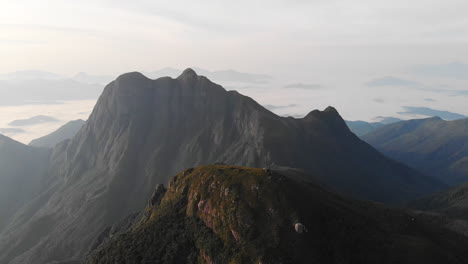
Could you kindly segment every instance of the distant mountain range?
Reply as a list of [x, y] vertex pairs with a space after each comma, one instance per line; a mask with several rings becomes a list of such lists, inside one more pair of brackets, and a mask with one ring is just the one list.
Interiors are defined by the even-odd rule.
[[388, 124], [390, 124], [402, 121], [402, 120], [397, 118], [391, 117], [387, 117], [380, 116], [373, 118], [379, 121], [376, 122], [356, 121], [345, 121], [350, 130], [355, 134], [360, 137], [361, 137], [379, 128]]
[[[185, 169], [206, 164], [222, 163], [255, 167], [277, 168], [281, 167], [298, 168], [311, 175], [310, 180], [318, 179], [332, 189], [345, 195], [363, 199], [392, 203], [397, 203], [413, 199], [446, 187], [439, 181], [423, 175], [413, 169], [387, 158], [354, 135], [334, 108], [329, 107], [323, 111], [314, 110], [301, 119], [280, 117], [267, 110], [250, 98], [233, 91], [227, 91], [207, 78], [197, 75], [192, 69], [188, 69], [175, 79], [168, 77], [152, 80], [139, 73], [128, 73], [120, 76], [106, 87], [88, 120], [72, 139], [60, 143], [53, 148], [50, 161], [42, 163], [48, 165], [46, 183], [41, 192], [25, 206], [20, 208], [0, 236], [0, 263], [17, 264], [36, 264], [81, 261], [88, 252], [92, 243], [105, 228], [133, 212], [141, 210], [157, 184], [166, 184], [173, 175]], [[349, 227], [351, 228], [375, 221], [369, 218], [349, 218], [361, 223]], [[443, 251], [434, 251], [435, 256], [443, 258]], [[348, 212], [345, 205], [334, 212]], [[188, 185], [180, 185], [179, 191], [184, 193]], [[367, 210], [355, 208], [353, 215]], [[426, 237], [425, 230], [415, 236]], [[379, 226], [370, 224], [363, 226], [371, 226], [376, 231]], [[402, 217], [399, 221], [403, 224], [409, 223]], [[174, 185], [170, 182], [169, 189], [173, 192]], [[313, 197], [308, 197], [306, 201], [314, 201]], [[29, 163], [21, 163], [25, 168]], [[307, 219], [313, 217], [308, 212]]]
[[374, 122], [356, 121], [346, 121], [346, 123], [350, 130], [359, 137], [371, 132], [380, 127], [385, 125], [385, 124], [378, 122]]
[[363, 136], [364, 140], [388, 156], [396, 160], [406, 164], [438, 179], [450, 184], [454, 184], [461, 183], [468, 180], [468, 119], [464, 119], [452, 121], [445, 121], [438, 117], [405, 121], [383, 126]]
[[57, 130], [46, 136], [33, 140], [29, 144], [30, 146], [39, 147], [52, 148], [59, 143], [65, 140], [70, 139], [75, 136], [77, 132], [81, 129], [85, 122], [84, 120], [75, 120], [69, 122], [62, 126]]

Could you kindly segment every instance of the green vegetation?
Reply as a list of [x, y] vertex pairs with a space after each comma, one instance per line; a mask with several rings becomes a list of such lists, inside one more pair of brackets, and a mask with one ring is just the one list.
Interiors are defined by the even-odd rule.
[[280, 231], [282, 226], [290, 226], [290, 231], [294, 232], [292, 227], [298, 215], [289, 208], [287, 200], [281, 189], [283, 178], [278, 176], [272, 176], [268, 170], [230, 166], [204, 166], [188, 170], [174, 176], [165, 195], [159, 206], [145, 209], [151, 213], [147, 221], [140, 222], [132, 231], [113, 240], [111, 245], [94, 254], [88, 263], [134, 263], [166, 263], [195, 263], [215, 261], [215, 263], [254, 263], [261, 260], [269, 248], [277, 248], [280, 243]]
[[[172, 178], [160, 204], [151, 204], [146, 208], [144, 216], [129, 230], [113, 237], [90, 254], [87, 264], [142, 263], [326, 263], [439, 263], [444, 259], [451, 263], [465, 263], [458, 261], [468, 259], [464, 245], [468, 245], [468, 240], [441, 228], [430, 226], [404, 211], [388, 209], [372, 203], [343, 199], [315, 185], [295, 181], [268, 170], [231, 166], [213, 166], [209, 165], [187, 170]], [[298, 234], [293, 227], [297, 222], [303, 225], [306, 232]]]

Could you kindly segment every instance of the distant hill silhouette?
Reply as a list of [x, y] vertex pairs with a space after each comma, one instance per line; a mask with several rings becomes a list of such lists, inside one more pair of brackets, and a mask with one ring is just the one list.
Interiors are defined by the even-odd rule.
[[374, 122], [356, 121], [346, 121], [346, 123], [350, 130], [358, 136], [360, 137], [368, 133], [373, 131], [379, 127], [384, 126], [385, 124], [378, 122]]
[[67, 123], [52, 133], [37, 139], [33, 140], [29, 143], [30, 146], [41, 147], [52, 148], [57, 144], [65, 140], [72, 138], [81, 128], [85, 122], [84, 120], [75, 120]]
[[35, 148], [27, 146], [2, 135], [0, 135], [0, 234], [9, 221], [21, 207], [32, 200], [37, 195], [45, 184], [44, 180], [48, 167], [50, 151], [46, 149]]

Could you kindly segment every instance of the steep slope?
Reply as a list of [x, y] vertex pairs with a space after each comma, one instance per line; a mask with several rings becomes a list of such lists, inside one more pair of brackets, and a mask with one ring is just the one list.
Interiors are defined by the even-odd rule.
[[48, 167], [49, 150], [29, 147], [4, 136], [0, 134], [0, 234], [18, 209], [37, 195], [43, 184], [44, 177]]
[[[442, 184], [385, 157], [352, 134], [335, 109], [330, 107], [323, 112], [315, 110], [302, 119], [282, 118], [265, 109], [250, 98], [241, 95], [234, 91], [228, 91], [188, 69], [176, 79], [166, 78], [151, 80], [138, 73], [124, 74], [106, 87], [90, 117], [78, 134], [70, 140], [59, 144], [53, 150], [48, 189], [34, 202], [35, 206], [23, 208], [8, 233], [0, 238], [0, 263], [32, 263], [37, 264], [59, 261], [79, 260], [88, 250], [91, 242], [102, 229], [119, 219], [143, 207], [154, 186], [159, 183], [167, 183], [170, 176], [181, 170], [200, 165], [221, 162], [228, 164], [258, 167], [273, 167], [280, 166], [302, 169], [336, 190], [359, 198], [390, 202], [398, 202], [414, 198], [441, 188]], [[42, 234], [31, 230], [42, 230]]]
[[444, 214], [452, 218], [459, 219], [463, 219], [468, 221], [468, 183], [456, 186], [456, 187], [433, 194], [427, 197], [421, 198], [416, 200], [409, 203], [409, 207], [421, 210], [435, 212]]
[[346, 123], [350, 130], [359, 137], [371, 132], [380, 127], [385, 125], [383, 123], [375, 122], [355, 121], [346, 121]]
[[468, 253], [465, 249], [468, 244], [468, 238], [445, 229], [427, 223], [410, 212], [385, 208], [376, 204], [346, 200], [326, 191], [315, 185], [295, 181], [276, 173], [259, 169], [229, 166], [204, 166], [185, 171], [172, 178], [167, 191], [159, 185], [144, 212], [139, 217], [131, 216], [129, 221], [109, 229], [103, 234], [88, 258], [87, 264], [142, 263], [363, 263], [425, 263], [467, 263]]
[[425, 173], [425, 174], [433, 176], [449, 184], [457, 184], [468, 180], [468, 119], [457, 120], [453, 121], [445, 121], [437, 117], [432, 118], [405, 121], [385, 126], [378, 129], [364, 136], [364, 140], [391, 158], [400, 161]]
[[65, 140], [73, 137], [81, 128], [85, 122], [84, 120], [75, 120], [67, 123], [61, 127], [57, 130], [43, 137], [33, 140], [29, 144], [30, 146], [41, 147], [52, 148], [57, 144]]
[[466, 183], [461, 185], [418, 199], [407, 204], [408, 208], [420, 210], [421, 215], [425, 215], [429, 220], [438, 224], [439, 225], [443, 225], [450, 229], [451, 229], [468, 236], [468, 184]]

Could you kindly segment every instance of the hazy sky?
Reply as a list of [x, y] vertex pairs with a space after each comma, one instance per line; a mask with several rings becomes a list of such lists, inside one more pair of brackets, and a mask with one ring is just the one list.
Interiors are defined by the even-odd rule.
[[235, 68], [243, 71], [301, 76], [311, 72], [334, 71], [340, 74], [346, 71], [383, 71], [407, 65], [459, 61], [468, 61], [468, 52], [464, 47], [468, 42], [468, 0], [363, 0], [359, 1], [335, 0], [270, 0], [266, 1], [244, 0], [231, 1], [217, 0], [186, 1], [106, 0], [50, 0], [46, 1], [30, 0], [0, 0], [0, 11], [0, 73], [24, 69], [39, 69], [69, 74], [81, 71], [96, 73], [118, 73], [130, 70], [141, 69], [151, 70], [169, 66], [182, 68], [193, 65], [211, 69]]
[[[48, 71], [70, 76], [78, 72], [115, 75], [130, 71], [152, 71], [167, 67], [182, 69], [195, 66], [211, 70], [234, 69], [238, 71], [271, 75], [275, 79], [261, 87], [249, 85], [235, 87], [222, 83], [227, 89], [236, 89], [265, 105], [270, 105], [278, 114], [300, 116], [313, 109], [322, 109], [329, 105], [336, 106], [343, 117], [350, 120], [372, 120], [377, 116], [393, 116], [412, 118], [417, 116], [401, 116], [406, 106], [425, 107], [468, 115], [468, 0], [363, 0], [359, 1], [343, 0], [239, 0], [235, 1], [213, 0], [188, 1], [104, 0], [47, 0], [0, 0], [0, 74], [30, 69]], [[60, 113], [60, 106], [33, 106], [0, 107], [0, 128], [5, 128], [11, 120], [43, 113]], [[90, 111], [93, 103], [87, 102], [62, 105], [79, 105]], [[34, 135], [16, 136], [25, 142]], [[73, 116], [58, 117], [63, 123]], [[40, 131], [52, 131], [51, 127]]]

